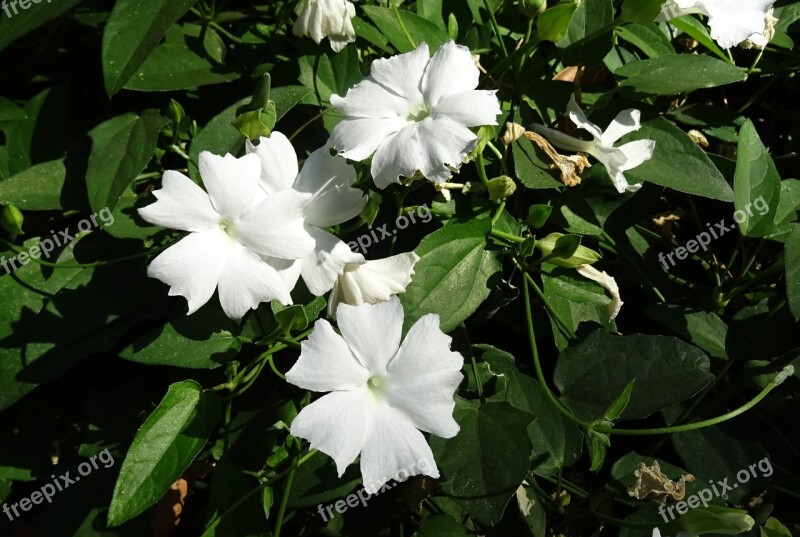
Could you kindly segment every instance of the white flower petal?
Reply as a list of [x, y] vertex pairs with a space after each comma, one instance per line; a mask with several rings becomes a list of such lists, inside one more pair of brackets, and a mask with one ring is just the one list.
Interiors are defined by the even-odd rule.
[[363, 262], [363, 256], [354, 252], [342, 241], [335, 236], [321, 229], [311, 226], [306, 226], [306, 231], [314, 238], [316, 245], [313, 251], [300, 260], [302, 277], [308, 288], [314, 295], [321, 296], [330, 290], [348, 263], [356, 263]]
[[202, 231], [219, 224], [221, 217], [212, 207], [208, 194], [188, 177], [176, 171], [166, 170], [163, 176], [161, 189], [152, 192], [157, 199], [156, 202], [138, 210], [140, 216], [150, 223], [164, 227], [187, 231]]
[[393, 479], [403, 480], [412, 475], [424, 474], [438, 479], [439, 472], [430, 448], [424, 437], [403, 414], [387, 405], [381, 405], [375, 409], [371, 428], [362, 448], [360, 465], [365, 489], [368, 493], [375, 494], [383, 484]]
[[373, 61], [370, 68], [371, 76], [375, 81], [407, 100], [414, 103], [422, 102], [421, 84], [424, 73], [430, 59], [430, 52], [427, 44], [423, 42], [414, 50], [410, 52], [396, 55], [386, 59], [377, 59]]
[[474, 90], [478, 85], [480, 72], [468, 48], [457, 44], [451, 40], [440, 47], [431, 59], [425, 71], [422, 81], [422, 91], [425, 97], [425, 102], [430, 106], [436, 106], [443, 97], [470, 90]]
[[349, 165], [344, 158], [331, 156], [326, 146], [313, 152], [305, 162], [294, 186], [295, 190], [312, 194], [312, 198], [305, 207], [304, 212], [308, 224], [319, 227], [330, 227], [347, 221], [361, 213], [369, 200], [362, 190], [351, 188], [356, 179], [356, 172], [353, 166]]
[[370, 408], [373, 404], [372, 397], [365, 387], [349, 391], [336, 391], [326, 395], [302, 409], [292, 422], [290, 431], [293, 436], [308, 440], [312, 449], [317, 449], [333, 458], [337, 466], [339, 477], [343, 475], [348, 465], [354, 461], [364, 445], [371, 426]]
[[337, 319], [342, 335], [359, 362], [367, 368], [373, 375], [385, 374], [387, 365], [399, 348], [404, 316], [403, 308], [396, 296], [389, 301], [374, 305], [365, 304], [358, 306], [352, 306], [345, 304], [339, 304], [337, 311]]
[[256, 309], [260, 303], [277, 300], [284, 304], [291, 304], [290, 290], [274, 268], [263, 260], [255, 253], [237, 243], [227, 255], [225, 264], [219, 278], [219, 298], [224, 311], [231, 319], [241, 319], [250, 309]]
[[496, 96], [496, 91], [469, 90], [464, 92], [450, 95], [442, 98], [432, 111], [433, 116], [445, 116], [467, 127], [472, 127], [486, 125], [497, 125], [497, 116], [502, 113], [499, 102]]
[[394, 295], [404, 292], [414, 273], [413, 267], [420, 258], [413, 252], [409, 252], [382, 259], [372, 260], [359, 264], [350, 264], [344, 267], [344, 272], [335, 283], [336, 292], [330, 295], [328, 307], [329, 315], [335, 317], [335, 310], [340, 300], [350, 305], [373, 304], [388, 301]]
[[621, 138], [627, 134], [637, 131], [641, 126], [641, 111], [634, 109], [630, 109], [620, 112], [603, 133], [600, 138], [600, 143], [604, 145], [612, 145]]
[[408, 123], [404, 120], [398, 118], [392, 119], [346, 118], [335, 126], [330, 139], [330, 144], [338, 153], [342, 157], [355, 161], [361, 161], [372, 155], [380, 145], [387, 142], [391, 136], [399, 131]]
[[259, 158], [261, 164], [260, 185], [267, 193], [271, 195], [282, 191], [291, 188], [298, 175], [298, 163], [296, 153], [291, 143], [284, 134], [274, 131], [270, 137], [261, 137], [258, 146], [253, 145], [250, 140], [246, 140], [246, 150], [248, 154], [255, 153]]
[[709, 16], [709, 24], [711, 37], [723, 48], [727, 49], [735, 46], [749, 38], [753, 34], [763, 34], [766, 27], [766, 15], [776, 0], [704, 0], [700, 2]]
[[453, 395], [463, 378], [461, 370], [465, 361], [461, 354], [450, 350], [451, 338], [441, 331], [438, 314], [428, 314], [419, 319], [408, 332], [397, 354], [389, 364], [386, 386], [386, 400], [393, 407], [403, 412], [411, 421], [416, 428], [429, 432], [443, 438], [451, 438], [457, 434], [459, 427], [453, 417], [454, 401]]
[[655, 140], [644, 139], [627, 143], [617, 148], [624, 156], [624, 163], [618, 168], [622, 171], [626, 171], [637, 167], [646, 161], [652, 158], [655, 146]]
[[216, 211], [228, 220], [232, 220], [238, 217], [251, 206], [258, 186], [260, 174], [260, 161], [256, 155], [246, 155], [238, 159], [229, 154], [222, 156], [214, 155], [206, 150], [199, 154], [199, 169], [200, 175], [207, 190], [212, 204]]
[[290, 189], [276, 194], [244, 213], [234, 224], [236, 239], [249, 249], [260, 254], [285, 259], [297, 259], [310, 253], [314, 247], [314, 240], [305, 229], [303, 212], [305, 204], [310, 198], [309, 194], [300, 193]]
[[469, 152], [476, 146], [478, 139], [469, 129], [447, 117], [429, 117], [420, 122], [408, 126], [380, 146], [373, 157], [371, 170], [376, 186], [383, 188], [394, 182], [398, 182], [400, 176], [411, 177], [418, 169], [428, 179], [436, 183], [447, 181], [452, 175], [450, 168], [458, 168]]
[[577, 103], [573, 94], [571, 97], [567, 107], [568, 115], [571, 121], [580, 128], [585, 130], [591, 134], [595, 140], [599, 140], [602, 136], [602, 132], [600, 128], [589, 120], [581, 108]]
[[331, 104], [341, 113], [346, 116], [364, 118], [404, 118], [411, 110], [413, 103], [391, 91], [371, 78], [367, 78], [361, 81], [347, 92], [344, 98], [337, 95], [331, 95]]
[[188, 302], [188, 314], [194, 313], [210, 299], [216, 288], [228, 254], [235, 244], [221, 229], [215, 227], [205, 231], [190, 234], [157, 256], [150, 264], [147, 271], [148, 276], [158, 279], [170, 286], [169, 296], [183, 296]]
[[308, 0], [304, 8], [293, 27], [293, 34], [300, 37], [309, 35], [318, 45], [325, 37], [329, 37], [332, 49], [337, 52], [343, 48], [347, 43], [355, 41], [356, 36], [351, 20], [355, 15], [355, 6], [347, 0]]
[[300, 259], [292, 260], [278, 258], [266, 256], [260, 256], [263, 260], [275, 269], [283, 281], [287, 289], [293, 290], [296, 285], [301, 273], [301, 263]]
[[345, 341], [340, 335], [335, 332], [329, 322], [321, 319], [316, 321], [314, 329], [309, 338], [301, 343], [301, 351], [300, 356], [293, 366], [286, 374], [287, 381], [301, 388], [318, 392], [331, 391], [352, 390], [364, 386], [370, 376], [369, 372], [355, 359]]
[[577, 266], [577, 271], [586, 278], [596, 282], [602, 286], [611, 294], [612, 300], [607, 306], [607, 310], [609, 315], [612, 320], [616, 318], [620, 311], [623, 304], [620, 295], [618, 286], [614, 278], [603, 271], [602, 272], [589, 265]]

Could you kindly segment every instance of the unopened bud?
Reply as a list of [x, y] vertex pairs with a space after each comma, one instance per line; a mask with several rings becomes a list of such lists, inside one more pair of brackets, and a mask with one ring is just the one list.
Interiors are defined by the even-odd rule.
[[546, 0], [518, 0], [518, 6], [521, 12], [530, 18], [535, 18], [547, 9], [547, 4]]
[[[600, 259], [600, 254], [586, 247], [579, 245], [569, 257], [565, 257], [559, 256], [548, 259], [547, 263], [566, 268], [576, 268], [582, 265], [592, 264]], [[544, 257], [560, 253], [557, 249], [557, 244], [564, 235], [560, 233], [551, 233], [551, 234], [537, 241], [536, 246], [541, 252]]]
[[489, 179], [488, 186], [489, 197], [491, 201], [499, 202], [508, 198], [516, 191], [516, 185], [513, 179], [507, 176], [501, 176], [490, 180]]

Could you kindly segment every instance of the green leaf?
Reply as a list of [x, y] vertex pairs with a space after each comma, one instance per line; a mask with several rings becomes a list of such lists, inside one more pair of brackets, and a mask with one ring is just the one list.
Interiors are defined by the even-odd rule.
[[167, 91], [188, 89], [206, 85], [217, 84], [237, 79], [242, 75], [236, 72], [223, 70], [218, 66], [205, 57], [195, 52], [183, 42], [167, 42], [156, 47], [137, 71], [126, 80], [124, 87], [131, 90], [142, 91]]
[[726, 62], [730, 61], [726, 54], [719, 48], [710, 36], [705, 26], [692, 15], [686, 15], [686, 16], [670, 20], [669, 23], [684, 32], [692, 38], [696, 40], [715, 54], [722, 60]]
[[666, 119], [660, 117], [643, 123], [641, 128], [634, 133], [623, 138], [622, 142], [644, 139], [650, 139], [656, 142], [653, 157], [638, 167], [625, 172], [626, 176], [639, 182], [647, 181], [685, 193], [729, 202], [734, 200], [733, 190], [720, 172], [701, 148], [683, 131]]
[[682, 338], [706, 351], [712, 356], [728, 360], [728, 355], [725, 348], [725, 342], [729, 328], [722, 319], [714, 313], [702, 311], [694, 311], [680, 306], [664, 304], [649, 305], [645, 310], [646, 314], [660, 323]]
[[624, 20], [642, 25], [647, 24], [652, 22], [660, 12], [662, 6], [666, 0], [624, 0], [622, 7], [622, 16]]
[[26, 120], [28, 117], [24, 110], [8, 99], [0, 97], [0, 122]]
[[[532, 445], [532, 470], [535, 474], [545, 476], [554, 475], [558, 470], [576, 462], [581, 454], [583, 437], [580, 428], [559, 413], [552, 405], [538, 381], [518, 371], [515, 356], [488, 345], [475, 345], [476, 358], [482, 360], [481, 364], [488, 366], [488, 371], [496, 379], [505, 381], [497, 392], [487, 397], [487, 401], [507, 402], [515, 408], [536, 416], [536, 420], [529, 424], [527, 431]], [[489, 386], [484, 386], [484, 396], [489, 390]]]
[[395, 48], [402, 53], [409, 52], [422, 42], [426, 42], [432, 53], [449, 39], [446, 31], [435, 24], [411, 12], [404, 10], [399, 11], [401, 20], [414, 42], [414, 46], [409, 40], [398, 21], [395, 14], [391, 9], [378, 6], [364, 5], [362, 9]]
[[92, 140], [92, 148], [89, 158], [86, 174], [86, 183], [91, 207], [95, 212], [107, 207], [112, 211], [127, 188], [147, 165], [154, 153], [160, 129], [168, 122], [155, 110], [147, 110], [140, 116], [130, 113], [115, 117], [100, 124], [89, 132], [89, 136]]
[[512, 146], [512, 151], [516, 173], [517, 176], [524, 186], [530, 189], [540, 189], [557, 188], [563, 186], [561, 182], [557, 181], [554, 177], [544, 157], [544, 153], [529, 140], [523, 137], [513, 142]]
[[[103, 36], [101, 52], [105, 87], [108, 94], [113, 95], [123, 88], [140, 69], [173, 24], [189, 10], [196, 0], [119, 0], [115, 4], [106, 24]], [[181, 65], [180, 59], [174, 58], [173, 68]], [[176, 56], [181, 56], [174, 49]]]
[[629, 405], [631, 396], [636, 382], [636, 378], [633, 378], [628, 384], [620, 395], [609, 407], [603, 415], [603, 420], [615, 421], [619, 418]]
[[147, 419], [137, 433], [125, 457], [115, 487], [108, 515], [108, 526], [117, 526], [135, 517], [161, 498], [170, 487], [185, 471], [206, 443], [219, 418], [220, 404], [215, 391], [203, 391], [196, 382], [189, 380], [171, 385], [163, 400]]
[[563, 39], [566, 34], [573, 16], [578, 7], [578, 3], [570, 1], [559, 3], [547, 9], [538, 16], [537, 23], [537, 37], [543, 41], [550, 41], [555, 43]]
[[415, 266], [415, 274], [405, 292], [400, 295], [405, 312], [405, 329], [409, 328], [425, 314], [436, 313], [440, 315], [441, 329], [445, 332], [451, 331], [474, 312], [490, 293], [489, 279], [500, 271], [500, 263], [495, 252], [486, 250], [486, 239], [490, 223], [486, 218], [462, 224], [448, 225], [424, 238], [414, 252], [421, 258]]
[[62, 209], [61, 196], [67, 173], [63, 158], [35, 165], [26, 170], [0, 182], [0, 204], [12, 204], [23, 210], [32, 210], [37, 211]]
[[[238, 499], [247, 497], [254, 487], [228, 459], [223, 458], [215, 466], [211, 482], [206, 519], [208, 524], [236, 505], [235, 510], [231, 515], [222, 519], [209, 531], [204, 532], [202, 536], [217, 537], [267, 537], [271, 536], [260, 496], [252, 494], [241, 505], [237, 505]], [[266, 486], [265, 491], [270, 489]]]
[[550, 216], [553, 207], [549, 205], [539, 205], [531, 205], [528, 210], [528, 214], [525, 221], [531, 228], [538, 229], [544, 226]]
[[724, 535], [737, 535], [748, 531], [753, 528], [755, 521], [746, 510], [729, 508], [721, 506], [711, 505], [707, 507], [702, 507], [695, 509], [690, 509], [681, 519], [681, 526], [693, 535], [709, 534]]
[[791, 232], [785, 243], [785, 259], [784, 257], [787, 295], [790, 310], [793, 316], [796, 320], [800, 320], [800, 224], [795, 223], [791, 225]]
[[191, 316], [181, 316], [149, 332], [132, 343], [119, 354], [123, 359], [150, 365], [160, 365], [198, 369], [210, 369], [218, 367], [234, 359], [239, 350], [236, 337], [237, 325], [232, 321], [215, 305], [206, 305]]
[[[565, 37], [556, 44], [560, 49], [574, 45], [568, 52], [561, 54], [566, 65], [598, 65], [612, 47], [612, 31], [610, 27], [614, 17], [614, 4], [612, 0], [581, 0], [576, 11], [572, 17]], [[608, 26], [608, 31], [587, 41], [583, 40], [593, 35]]]
[[699, 349], [673, 337], [643, 335], [615, 336], [601, 330], [596, 330], [584, 341], [563, 351], [559, 357], [554, 374], [555, 383], [562, 395], [563, 401], [578, 415], [589, 420], [599, 419], [632, 380], [636, 378], [636, 384], [627, 407], [620, 417], [624, 420], [642, 419], [657, 411], [690, 398], [713, 380], [708, 357]]
[[458, 522], [448, 515], [442, 514], [429, 516], [424, 519], [418, 531], [413, 534], [413, 537], [470, 537], [471, 533]]
[[203, 46], [205, 51], [209, 57], [219, 64], [223, 64], [227, 50], [225, 43], [217, 31], [210, 27], [205, 27], [203, 34]]
[[531, 445], [527, 435], [527, 428], [535, 416], [519, 410], [504, 402], [490, 402], [480, 405], [476, 402], [457, 399], [454, 416], [461, 429], [457, 436], [446, 440], [433, 436], [430, 441], [432, 451], [442, 473], [440, 485], [443, 492], [465, 508], [481, 524], [493, 525], [501, 519], [507, 503], [527, 475]]
[[752, 237], [762, 237], [777, 232], [775, 218], [779, 203], [781, 188], [781, 181], [774, 163], [766, 148], [763, 144], [752, 122], [748, 119], [740, 130], [734, 186], [736, 212], [733, 217], [739, 225], [742, 235]]
[[675, 49], [658, 25], [654, 24], [643, 25], [633, 24], [635, 25], [619, 26], [616, 31], [620, 38], [634, 45], [650, 58], [656, 58], [665, 55], [672, 55], [676, 54]]
[[347, 47], [331, 57], [327, 55], [313, 56], [304, 56], [299, 59], [300, 74], [299, 81], [311, 91], [316, 91], [323, 102], [328, 102], [332, 94], [344, 96], [351, 87], [363, 79], [359, 64], [358, 53], [356, 47]]
[[28, 9], [17, 9], [17, 7], [11, 7], [14, 3], [9, 0], [7, 4], [11, 14], [4, 12], [0, 16], [0, 50], [4, 49], [18, 38], [39, 27], [70, 10], [83, 0], [53, 0], [44, 1], [40, 0], [33, 5], [28, 2]]
[[698, 89], [716, 87], [746, 80], [745, 72], [729, 63], [703, 55], [676, 54], [660, 56], [655, 58], [630, 62], [617, 69], [614, 74], [625, 79], [619, 83], [619, 88], [630, 88], [637, 92], [654, 95], [672, 95], [690, 92]]
[[546, 535], [547, 521], [547, 514], [544, 508], [545, 503], [533, 488], [523, 484], [517, 492], [517, 501], [520, 512], [532, 536], [542, 536]]

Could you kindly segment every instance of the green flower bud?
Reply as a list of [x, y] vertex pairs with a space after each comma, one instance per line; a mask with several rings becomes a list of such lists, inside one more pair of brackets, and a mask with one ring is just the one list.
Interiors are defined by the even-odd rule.
[[593, 264], [601, 258], [600, 254], [586, 247], [574, 243], [576, 236], [566, 236], [560, 233], [553, 233], [545, 237], [538, 240], [536, 246], [541, 252], [544, 257], [552, 255], [555, 256], [547, 260], [547, 263], [566, 268], [576, 268], [582, 265]]
[[524, 14], [530, 18], [535, 18], [547, 9], [547, 4], [546, 0], [518, 0], [518, 6], [520, 11]]
[[752, 529], [754, 525], [754, 519], [744, 510], [728, 508], [714, 505], [710, 505], [706, 507], [692, 510], [682, 517], [681, 522], [683, 529], [692, 535], [699, 535], [705, 533], [713, 533], [729, 535], [735, 535]]
[[491, 201], [499, 202], [508, 198], [516, 191], [516, 185], [513, 179], [507, 176], [501, 176], [490, 180], [489, 179], [488, 186], [489, 197]]
[[17, 236], [23, 234], [22, 226], [24, 221], [24, 215], [13, 205], [9, 204], [4, 206], [0, 209], [0, 226], [8, 232], [12, 240], [16, 240]]

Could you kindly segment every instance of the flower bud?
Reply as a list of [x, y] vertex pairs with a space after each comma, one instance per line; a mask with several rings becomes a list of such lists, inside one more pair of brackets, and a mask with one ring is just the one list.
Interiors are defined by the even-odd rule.
[[[565, 268], [576, 268], [582, 265], [592, 264], [600, 259], [600, 254], [588, 248], [579, 245], [568, 258], [556, 257], [547, 260], [548, 263]], [[538, 240], [536, 246], [541, 252], [543, 256], [547, 257], [554, 253], [558, 255], [557, 242], [566, 235], [559, 233], [553, 233], [545, 237]], [[558, 247], [564, 247], [563, 244]]]
[[530, 18], [534, 18], [546, 10], [547, 6], [546, 0], [518, 0], [518, 6], [521, 12]]
[[508, 198], [516, 191], [516, 185], [513, 179], [505, 175], [489, 180], [488, 187], [490, 201], [499, 202]]

